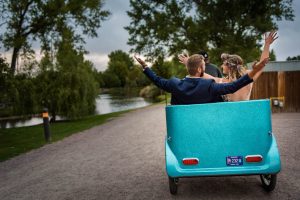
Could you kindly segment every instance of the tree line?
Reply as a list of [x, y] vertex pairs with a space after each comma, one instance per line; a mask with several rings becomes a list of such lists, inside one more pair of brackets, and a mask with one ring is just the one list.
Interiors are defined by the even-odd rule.
[[[40, 113], [44, 107], [48, 108], [54, 122], [57, 115], [63, 116], [72, 119], [79, 118], [94, 113], [95, 107], [95, 99], [98, 95], [98, 84], [96, 80], [93, 66], [91, 62], [84, 60], [83, 56], [84, 55], [73, 50], [61, 49], [58, 55], [57, 61], [54, 64], [47, 56], [43, 57], [40, 63], [36, 63], [35, 69], [25, 69], [21, 72], [15, 75], [11, 75], [9, 66], [2, 57], [1, 59], [0, 68], [1, 72], [0, 77], [1, 92], [0, 99], [0, 117], [16, 116]], [[62, 52], [63, 56], [59, 57]]]

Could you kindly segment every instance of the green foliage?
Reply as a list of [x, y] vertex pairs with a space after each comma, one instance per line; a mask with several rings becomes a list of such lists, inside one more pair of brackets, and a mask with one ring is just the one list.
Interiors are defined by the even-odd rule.
[[11, 99], [10, 101], [11, 96], [9, 95], [11, 82], [11, 75], [9, 72], [9, 66], [5, 59], [0, 56], [0, 116], [5, 116], [10, 115], [8, 114], [12, 112], [12, 108], [10, 105], [9, 107]]
[[292, 0], [271, 0], [235, 1], [221, 0], [217, 1], [213, 0], [201, 1], [179, 0], [150, 1], [146, 0], [130, 0], [131, 11], [127, 12], [131, 20], [130, 25], [126, 27], [130, 36], [128, 44], [133, 46], [132, 52], [143, 53], [147, 58], [156, 60], [161, 56], [170, 56], [178, 54], [184, 49], [188, 50], [191, 53], [195, 53], [202, 49], [208, 49], [211, 61], [215, 63], [220, 60], [219, 57], [222, 52], [239, 54], [247, 62], [258, 58], [260, 53], [260, 46], [259, 42], [263, 33], [277, 28], [276, 21], [284, 18], [287, 20], [293, 20]]
[[134, 67], [130, 69], [126, 82], [126, 86], [129, 87], [139, 87], [149, 85], [151, 82], [143, 73], [140, 66], [134, 66]]
[[129, 71], [133, 66], [133, 59], [126, 53], [120, 50], [119, 50], [112, 52], [108, 55], [109, 59], [107, 72], [111, 74], [113, 74], [117, 76], [117, 77], [120, 81], [120, 86], [124, 87], [126, 83], [126, 78], [128, 77]]
[[269, 60], [272, 61], [276, 61], [276, 56], [274, 50], [272, 49], [269, 55]]
[[0, 95], [2, 95], [4, 90], [6, 89], [6, 87], [8, 80], [9, 79], [11, 75], [9, 73], [9, 66], [5, 59], [1, 57], [1, 54], [0, 56], [0, 91], [1, 91]]
[[56, 115], [64, 116], [70, 119], [80, 118], [94, 113], [95, 107], [95, 100], [98, 95], [98, 84], [96, 80], [95, 70], [91, 62], [84, 60], [83, 53], [74, 49], [71, 42], [66, 42], [69, 41], [64, 39], [65, 43], [60, 44], [54, 63], [47, 53], [39, 63], [40, 69], [35, 77], [30, 73], [20, 73], [16, 75], [8, 74], [9, 69], [8, 64], [1, 60], [1, 76], [0, 74], [1, 87], [0, 102], [2, 106], [0, 108], [0, 116], [20, 115], [24, 115], [40, 113], [43, 107], [47, 107], [54, 120]]
[[[92, 37], [97, 37], [97, 32], [96, 31], [100, 26], [101, 21], [105, 20], [110, 12], [102, 10], [103, 4], [103, 0], [83, 0], [79, 1], [73, 0], [68, 1], [62, 0], [49, 0], [45, 1], [37, 0], [25, 0], [19, 1], [3, 0], [0, 7], [1, 19], [3, 19], [0, 24], [5, 26], [7, 31], [0, 35], [1, 40], [7, 50], [13, 48], [13, 51], [11, 67], [12, 72], [14, 72], [17, 58], [21, 49], [25, 54], [33, 51], [31, 47], [32, 41], [39, 40], [42, 45], [42, 50], [46, 51], [50, 51], [52, 47], [56, 48], [63, 38], [64, 31], [68, 31], [72, 38], [74, 44], [79, 44], [78, 49], [82, 49], [81, 45], [84, 40], [82, 35], [86, 35]], [[82, 30], [81, 35], [77, 30]]]
[[37, 111], [36, 93], [35, 92], [36, 86], [34, 78], [29, 77], [24, 74], [18, 74], [13, 78], [14, 80], [12, 89], [16, 93], [12, 93], [13, 101], [11, 102], [14, 108], [14, 113], [20, 115], [24, 115], [36, 113]]
[[37, 112], [35, 86], [36, 88], [35, 80], [27, 74], [20, 74], [13, 76], [9, 71], [9, 66], [3, 58], [0, 58], [0, 92], [0, 117], [3, 117], [11, 115], [23, 115], [32, 114]]
[[120, 50], [116, 50], [118, 51], [114, 51], [109, 54], [109, 59], [108, 68], [103, 72], [98, 72], [98, 83], [99, 81], [101, 87], [111, 88], [116, 87], [137, 87], [144, 86], [148, 84], [150, 84], [150, 82], [145, 76], [140, 68], [140, 66], [135, 66], [133, 62], [133, 59], [127, 53]]
[[45, 107], [47, 107], [54, 118], [58, 114], [66, 117], [69, 119], [79, 118], [94, 113], [95, 107], [95, 100], [98, 94], [98, 84], [96, 80], [92, 64], [88, 61], [84, 61], [83, 54], [73, 49], [72, 44], [67, 42], [61, 44], [57, 53], [57, 62], [55, 66], [45, 57], [41, 62], [41, 68], [44, 69], [37, 77], [40, 82], [37, 92], [39, 95], [39, 102]]
[[[158, 76], [168, 79], [172, 77], [183, 78], [186, 76], [187, 72], [185, 67], [182, 63], [181, 65], [177, 60], [168, 61], [164, 61], [161, 57], [153, 64], [152, 69]], [[151, 98], [156, 100], [157, 101], [161, 101], [165, 99], [165, 92], [154, 85], [152, 84], [143, 88], [140, 92], [140, 96], [147, 98]]]
[[58, 93], [59, 97], [58, 102], [58, 110], [60, 115], [65, 116], [70, 119], [79, 118], [86, 116], [90, 114], [94, 114], [95, 106], [95, 100], [98, 95], [98, 86], [91, 72], [91, 67], [86, 63], [79, 63], [76, 69], [69, 71], [65, 71], [63, 70], [60, 77], [63, 85], [60, 86]]
[[171, 71], [171, 66], [169, 62], [164, 62], [163, 58], [161, 57], [153, 64], [152, 69], [158, 76], [168, 79], [172, 76]]
[[37, 93], [37, 101], [41, 111], [43, 107], [44, 107], [48, 108], [49, 112], [55, 117], [58, 112], [58, 106], [59, 92], [60, 88], [64, 86], [62, 82], [60, 77], [61, 73], [52, 69], [48, 70], [44, 70], [36, 77], [37, 87], [36, 91]]
[[165, 61], [161, 58], [160, 58], [153, 64], [152, 69], [157, 75], [167, 79], [172, 78], [170, 77], [174, 76], [178, 78], [184, 78], [187, 74], [187, 72], [185, 66], [178, 61], [177, 59], [173, 59], [172, 61]]
[[94, 75], [97, 76], [95, 78], [98, 83], [100, 88], [104, 88], [105, 86], [105, 84], [103, 76], [103, 72], [99, 71], [101, 72], [95, 71]]
[[162, 94], [162, 92], [159, 88], [152, 84], [150, 85], [149, 85], [143, 88], [140, 92], [140, 96], [144, 97], [145, 98], [150, 98], [154, 99], [158, 96]]
[[121, 87], [121, 82], [117, 75], [111, 72], [107, 71], [106, 70], [103, 74], [103, 80], [105, 84], [104, 83], [104, 87], [108, 88], [117, 87]]
[[296, 60], [300, 60], [300, 55], [295, 56], [291, 57], [290, 56], [286, 59], [287, 61]]

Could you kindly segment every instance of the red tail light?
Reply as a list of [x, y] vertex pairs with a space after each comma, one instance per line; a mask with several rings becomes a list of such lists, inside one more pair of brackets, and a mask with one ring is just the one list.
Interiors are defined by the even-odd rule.
[[263, 159], [264, 158], [260, 155], [249, 155], [245, 157], [247, 163], [248, 162], [261, 162]]
[[200, 161], [196, 158], [187, 158], [183, 159], [183, 164], [186, 165], [197, 165], [199, 162]]

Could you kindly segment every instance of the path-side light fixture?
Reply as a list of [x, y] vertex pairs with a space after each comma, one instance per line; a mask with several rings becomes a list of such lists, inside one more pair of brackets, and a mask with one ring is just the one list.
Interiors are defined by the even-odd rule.
[[270, 97], [270, 103], [272, 108], [272, 104], [274, 106], [279, 106], [277, 107], [283, 108], [285, 105], [285, 97], [283, 96], [279, 97]]
[[279, 101], [279, 107], [282, 107], [280, 108], [284, 107], [284, 102], [283, 101]]
[[49, 109], [45, 108], [44, 107], [42, 115], [43, 119], [44, 133], [45, 138], [46, 142], [51, 142], [51, 135], [49, 121], [49, 117], [48, 110]]
[[278, 106], [279, 102], [278, 99], [274, 99], [273, 101], [273, 105], [276, 106]]

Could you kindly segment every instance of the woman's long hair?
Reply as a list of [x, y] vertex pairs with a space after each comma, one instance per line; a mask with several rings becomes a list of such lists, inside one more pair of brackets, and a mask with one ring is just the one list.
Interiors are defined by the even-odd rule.
[[241, 57], [237, 55], [232, 55], [224, 53], [221, 56], [221, 58], [224, 64], [228, 66], [229, 70], [229, 72], [226, 78], [232, 81], [233, 81], [239, 78], [247, 73], [246, 69], [243, 64], [243, 61]]

